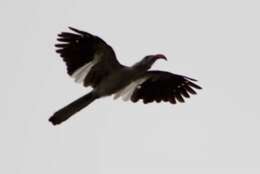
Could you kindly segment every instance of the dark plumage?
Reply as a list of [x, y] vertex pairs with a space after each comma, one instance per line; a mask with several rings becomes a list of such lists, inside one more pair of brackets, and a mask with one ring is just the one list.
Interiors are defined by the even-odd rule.
[[202, 88], [191, 81], [195, 81], [197, 80], [191, 78], [180, 75], [173, 74], [168, 72], [160, 71], [148, 71], [147, 73], [150, 77], [150, 78], [138, 87], [135, 91], [131, 98], [132, 102], [137, 102], [138, 100], [143, 99], [144, 103], [149, 103], [155, 101], [159, 102], [164, 101], [168, 101], [175, 105], [176, 101], [176, 100], [182, 103], [184, 102], [184, 98], [190, 98], [190, 94], [195, 94], [197, 93], [193, 90], [196, 89], [200, 89]]
[[113, 50], [107, 43], [100, 38], [89, 33], [70, 27], [68, 28], [74, 32], [63, 32], [59, 34], [57, 40], [59, 43], [55, 45], [57, 49], [56, 51], [62, 58], [66, 64], [67, 68], [67, 73], [77, 82], [81, 83], [86, 87], [90, 86], [94, 89], [89, 93], [71, 103], [58, 111], [48, 120], [54, 124], [54, 125], [59, 124], [66, 120], [79, 111], [97, 99], [105, 96], [114, 95], [114, 98], [121, 97], [125, 100], [131, 100], [132, 102], [136, 102], [142, 99], [144, 103], [159, 102], [169, 102], [172, 104], [179, 102], [183, 103], [185, 98], [190, 98], [190, 96], [196, 94], [196, 89], [201, 89], [201, 87], [195, 83], [196, 80], [188, 77], [163, 71], [148, 71], [157, 59], [166, 59], [165, 55], [159, 54], [145, 56], [143, 59], [132, 66], [124, 66], [119, 63]]

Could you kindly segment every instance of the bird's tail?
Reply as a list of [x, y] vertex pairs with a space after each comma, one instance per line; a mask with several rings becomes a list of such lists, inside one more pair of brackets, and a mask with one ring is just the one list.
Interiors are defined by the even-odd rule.
[[63, 108], [54, 113], [49, 119], [50, 122], [54, 125], [55, 125], [59, 124], [68, 119], [73, 115], [82, 109], [87, 106], [91, 103], [96, 99], [99, 97], [94, 93], [92, 92], [89, 93], [81, 97], [73, 102], [69, 104]]

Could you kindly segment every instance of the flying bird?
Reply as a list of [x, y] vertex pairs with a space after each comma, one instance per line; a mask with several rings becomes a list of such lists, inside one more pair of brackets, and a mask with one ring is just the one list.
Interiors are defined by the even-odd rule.
[[127, 66], [120, 64], [112, 47], [99, 37], [84, 31], [79, 30], [75, 28], [69, 27], [72, 32], [61, 32], [58, 36], [57, 41], [60, 42], [55, 45], [57, 49], [56, 52], [58, 53], [65, 63], [67, 68], [67, 72], [76, 82], [84, 85], [84, 87], [92, 87], [92, 91], [81, 97], [54, 113], [48, 120], [54, 125], [60, 124], [82, 109], [87, 106], [95, 100], [107, 96], [114, 95], [114, 99], [121, 97], [125, 101], [131, 101], [134, 103], [142, 99], [145, 104], [153, 102], [168, 102], [175, 105], [178, 102], [184, 103], [185, 102], [184, 98], [189, 98], [191, 94], [196, 94], [196, 89], [201, 89], [201, 87], [195, 83], [195, 79], [186, 76], [174, 74], [169, 72], [156, 70], [149, 70], [156, 61], [160, 59], [168, 60], [165, 55], [159, 54], [147, 55], [140, 61], [131, 66]]

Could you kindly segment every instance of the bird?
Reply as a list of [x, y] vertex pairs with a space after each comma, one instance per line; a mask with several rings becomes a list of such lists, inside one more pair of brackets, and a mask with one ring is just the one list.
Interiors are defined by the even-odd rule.
[[190, 96], [198, 93], [195, 91], [203, 88], [196, 83], [197, 80], [187, 76], [175, 74], [170, 72], [150, 69], [155, 62], [160, 59], [167, 60], [166, 56], [163, 54], [153, 54], [145, 56], [143, 59], [131, 66], [122, 65], [118, 60], [112, 47], [99, 37], [93, 34], [72, 27], [68, 27], [69, 31], [59, 33], [57, 39], [58, 43], [55, 44], [56, 50], [65, 63], [68, 75], [72, 77], [76, 82], [81, 84], [85, 87], [92, 87], [91, 91], [54, 113], [48, 120], [54, 125], [57, 125], [62, 123], [97, 99], [113, 95], [114, 99], [121, 98], [125, 101], [130, 101], [134, 103], [142, 100], [144, 104], [155, 102], [157, 103], [166, 102], [173, 104], [180, 103], [184, 103], [186, 98], [190, 98]]

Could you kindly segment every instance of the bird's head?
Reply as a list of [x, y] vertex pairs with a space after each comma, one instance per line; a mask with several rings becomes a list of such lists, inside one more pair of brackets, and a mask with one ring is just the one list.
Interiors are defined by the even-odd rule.
[[142, 60], [134, 65], [134, 66], [143, 70], [147, 70], [151, 68], [151, 67], [156, 61], [157, 60], [162, 59], [167, 60], [166, 56], [165, 56], [162, 54], [155, 54], [153, 55], [149, 55], [145, 56]]

